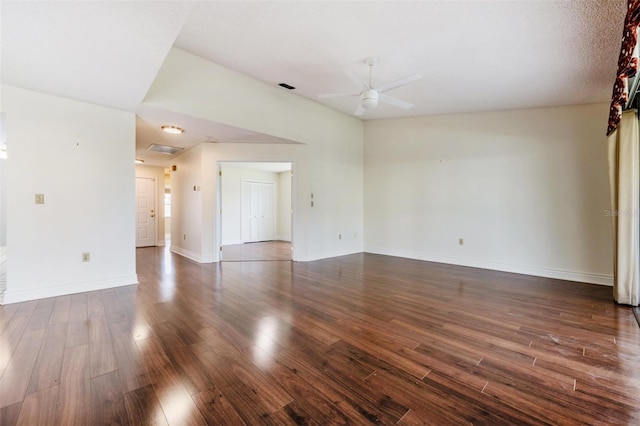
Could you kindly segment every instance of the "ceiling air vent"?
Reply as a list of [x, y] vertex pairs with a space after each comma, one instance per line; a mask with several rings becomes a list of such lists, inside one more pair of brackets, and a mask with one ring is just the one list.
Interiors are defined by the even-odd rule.
[[284, 83], [280, 83], [278, 84], [281, 88], [282, 87], [289, 90], [293, 90], [296, 88], [288, 84]]
[[169, 155], [172, 155], [176, 153], [181, 151], [183, 148], [174, 147], [170, 146], [154, 144], [151, 144], [147, 149], [147, 151], [157, 152]]

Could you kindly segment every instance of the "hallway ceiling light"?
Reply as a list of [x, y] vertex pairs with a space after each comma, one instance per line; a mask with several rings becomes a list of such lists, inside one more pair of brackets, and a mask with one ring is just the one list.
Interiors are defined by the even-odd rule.
[[172, 134], [180, 134], [184, 133], [184, 129], [181, 128], [177, 126], [169, 125], [164, 125], [160, 127], [164, 132]]
[[165, 145], [151, 144], [146, 150], [148, 151], [157, 152], [165, 154], [172, 155], [182, 150], [183, 148], [174, 147]]

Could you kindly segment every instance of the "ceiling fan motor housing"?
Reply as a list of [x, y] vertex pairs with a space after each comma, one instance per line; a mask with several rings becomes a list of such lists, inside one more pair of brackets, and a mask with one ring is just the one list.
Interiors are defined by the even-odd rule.
[[377, 107], [379, 94], [376, 90], [370, 89], [371, 90], [366, 90], [362, 92], [361, 97], [361, 106], [366, 109], [373, 108]]

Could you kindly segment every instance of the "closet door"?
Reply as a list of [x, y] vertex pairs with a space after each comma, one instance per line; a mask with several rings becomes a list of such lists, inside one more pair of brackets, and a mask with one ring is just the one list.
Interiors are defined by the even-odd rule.
[[266, 241], [275, 239], [275, 185], [271, 183], [244, 181], [242, 183], [241, 214], [242, 218], [241, 223], [241, 237], [244, 242], [249, 242]]

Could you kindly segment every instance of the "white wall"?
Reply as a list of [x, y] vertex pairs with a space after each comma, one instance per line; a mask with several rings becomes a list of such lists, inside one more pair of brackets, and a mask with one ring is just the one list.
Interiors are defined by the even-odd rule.
[[291, 171], [286, 171], [278, 174], [279, 185], [278, 188], [279, 192], [278, 201], [277, 234], [277, 239], [281, 241], [291, 241], [291, 210], [292, 206], [291, 199], [291, 186], [292, 178]]
[[6, 204], [7, 194], [6, 190], [7, 186], [6, 160], [6, 135], [4, 121], [5, 114], [0, 111], [0, 300], [3, 296], [2, 295], [6, 289], [6, 266], [7, 252], [6, 248], [7, 240], [7, 213]]
[[[8, 303], [136, 283], [134, 206], [135, 200], [134, 174], [135, 118], [134, 114], [2, 85], [1, 110], [6, 113], [8, 152], [7, 171], [8, 281], [3, 303]], [[38, 193], [44, 194], [45, 204], [35, 206], [34, 197]], [[91, 262], [81, 262], [82, 252], [90, 252]]]
[[221, 207], [223, 213], [221, 217], [221, 227], [222, 245], [240, 244], [243, 242], [241, 236], [241, 206], [242, 180], [250, 180], [260, 182], [266, 182], [274, 184], [276, 200], [276, 218], [278, 217], [279, 193], [279, 176], [277, 173], [254, 170], [242, 167], [236, 167], [222, 163], [221, 168], [223, 174], [221, 180]]
[[[610, 284], [612, 279], [612, 243], [610, 219], [603, 214], [609, 207], [605, 128], [608, 114], [608, 104], [594, 105], [369, 121], [365, 123], [364, 178], [365, 212], [365, 251], [442, 262], [604, 284]], [[464, 245], [458, 245], [458, 238], [464, 238]]]
[[137, 165], [135, 165], [135, 174], [136, 178], [151, 178], [155, 179], [157, 191], [156, 192], [156, 205], [155, 209], [156, 213], [156, 246], [165, 246], [165, 230], [164, 207], [164, 195], [165, 181], [164, 168], [160, 167], [141, 165]]
[[[218, 225], [215, 220], [218, 207], [217, 180], [217, 162], [222, 161], [294, 161], [293, 190], [294, 194], [293, 255], [295, 260], [310, 260], [358, 252], [362, 252], [363, 194], [362, 156], [363, 142], [363, 126], [362, 121], [281, 89], [250, 78], [178, 49], [174, 48], [167, 57], [144, 102], [151, 106], [303, 143], [274, 145], [258, 144], [225, 144], [207, 143], [200, 146], [198, 152], [183, 153], [176, 161], [194, 165], [192, 180], [201, 184], [201, 220], [188, 223], [200, 226], [192, 230], [202, 236], [199, 252], [191, 256], [202, 261], [214, 261], [218, 260], [217, 241]], [[172, 228], [187, 226], [186, 221], [173, 217]], [[172, 188], [174, 196], [181, 191], [189, 188], [185, 186]], [[310, 193], [315, 195], [315, 207], [310, 206]], [[342, 234], [344, 239], [338, 240], [338, 234]]]
[[202, 257], [202, 231], [204, 218], [201, 186], [202, 182], [202, 145], [198, 145], [184, 153], [171, 162], [176, 166], [176, 170], [171, 172], [172, 208], [171, 235], [171, 250], [179, 254], [200, 262], [210, 261]]

